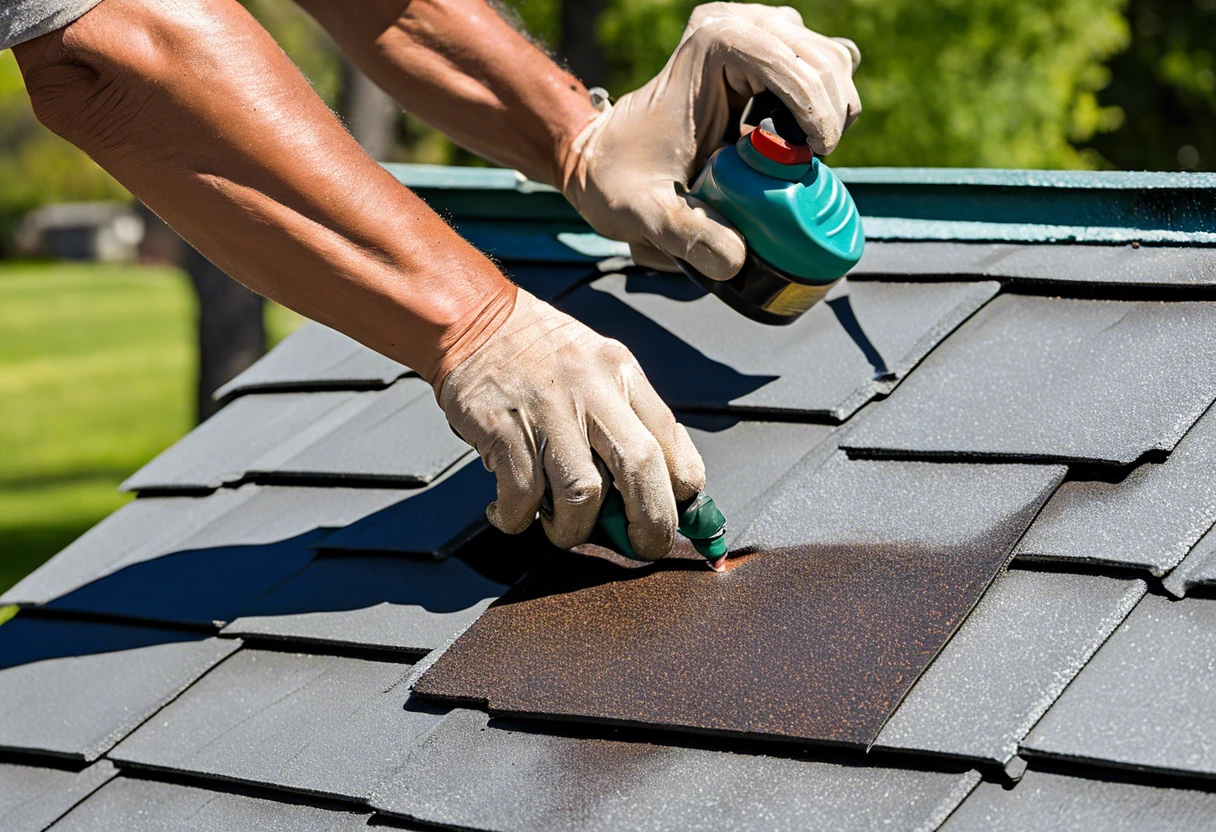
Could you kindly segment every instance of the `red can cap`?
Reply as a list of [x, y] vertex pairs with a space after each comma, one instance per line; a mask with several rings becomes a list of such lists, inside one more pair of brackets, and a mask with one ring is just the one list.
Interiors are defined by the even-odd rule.
[[811, 149], [806, 143], [792, 144], [779, 136], [758, 128], [751, 131], [749, 137], [753, 148], [766, 158], [777, 163], [788, 165], [807, 164], [811, 161], [812, 153]]

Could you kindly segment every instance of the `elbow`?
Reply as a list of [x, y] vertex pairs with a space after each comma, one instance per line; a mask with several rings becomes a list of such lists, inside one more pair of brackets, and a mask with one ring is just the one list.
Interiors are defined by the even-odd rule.
[[14, 50], [37, 120], [51, 131], [95, 156], [119, 150], [133, 129], [155, 129], [147, 117], [154, 101], [172, 87], [175, 60], [180, 69], [182, 44], [197, 42], [200, 21], [173, 7], [157, 9], [155, 4], [108, 2], [99, 5], [78, 20], [58, 30], [18, 46]]

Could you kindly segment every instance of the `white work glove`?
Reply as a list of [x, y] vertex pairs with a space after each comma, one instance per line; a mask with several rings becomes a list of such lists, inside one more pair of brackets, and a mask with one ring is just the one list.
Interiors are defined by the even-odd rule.
[[585, 542], [594, 528], [606, 491], [605, 465], [624, 500], [630, 540], [639, 557], [653, 560], [669, 554], [678, 522], [676, 502], [690, 499], [704, 488], [705, 467], [688, 434], [647, 381], [635, 358], [621, 342], [604, 338], [576, 320], [520, 289], [512, 312], [502, 326], [444, 379], [438, 399], [452, 427], [478, 451], [487, 469], [497, 476], [497, 500], [486, 509], [489, 522], [505, 533], [519, 533], [528, 527], [540, 510], [547, 485], [551, 493], [552, 515], [542, 514], [542, 525], [553, 543], [564, 549]]
[[672, 258], [682, 258], [712, 279], [726, 280], [738, 272], [746, 258], [743, 237], [703, 203], [685, 196], [688, 186], [723, 140], [732, 106], [738, 111], [752, 95], [768, 89], [785, 103], [807, 136], [811, 149], [821, 156], [831, 152], [862, 109], [852, 78], [861, 55], [851, 40], [825, 37], [806, 28], [795, 8], [714, 2], [695, 8], [679, 45], [662, 71], [646, 85], [609, 105], [573, 140], [563, 162], [563, 193], [599, 234], [628, 243], [635, 263], [667, 271], [677, 270]]

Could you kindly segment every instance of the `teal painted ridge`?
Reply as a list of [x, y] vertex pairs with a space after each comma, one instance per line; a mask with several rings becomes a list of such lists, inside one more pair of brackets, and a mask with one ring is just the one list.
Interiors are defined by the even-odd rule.
[[1080, 226], [898, 218], [864, 216], [863, 220], [867, 239], [886, 241], [956, 241], [979, 242], [1069, 242], [1099, 244], [1124, 244], [1134, 242], [1169, 245], [1216, 246], [1216, 233], [1100, 226]]
[[844, 167], [832, 169], [847, 186], [853, 184], [1004, 187], [1068, 189], [1134, 190], [1216, 190], [1216, 173], [1101, 171], [1074, 171], [944, 168]]
[[[870, 240], [937, 240], [1119, 244], [1130, 242], [1185, 246], [1216, 246], [1216, 174], [892, 168], [847, 168], [834, 171], [850, 189]], [[517, 238], [500, 256], [525, 257], [530, 249], [541, 259], [556, 261], [578, 255], [558, 243], [542, 243], [540, 236], [560, 232], [587, 233], [590, 229], [557, 190], [527, 180], [513, 170], [425, 165], [388, 165], [388, 169], [438, 211], [455, 219], [460, 227], [475, 227], [481, 245], [492, 248], [494, 234], [509, 234]]]
[[[1005, 187], [1120, 190], [1152, 190], [1157, 189], [1216, 190], [1216, 173], [1089, 171], [1064, 171], [946, 168], [843, 167], [832, 169], [846, 185], [858, 184]], [[412, 188], [503, 190], [525, 193], [557, 193], [552, 187], [528, 180], [516, 171], [499, 168], [409, 164], [384, 164], [386, 168], [402, 183]]]

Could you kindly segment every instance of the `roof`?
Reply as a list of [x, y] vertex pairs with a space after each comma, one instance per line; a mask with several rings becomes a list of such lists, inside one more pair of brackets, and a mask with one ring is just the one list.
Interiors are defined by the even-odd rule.
[[555, 193], [506, 171], [395, 167], [397, 172], [526, 287], [628, 345], [689, 429], [708, 466], [709, 489], [731, 522], [732, 569], [716, 576], [686, 554], [643, 568], [550, 548], [537, 529], [511, 539], [487, 527], [483, 514], [494, 484], [471, 451], [451, 435], [426, 385], [406, 369], [317, 324], [304, 327], [219, 392], [230, 404], [127, 481], [135, 499], [2, 596], [21, 610], [0, 628], [0, 825], [7, 829], [356, 829], [374, 825], [492, 830], [649, 828], [1196, 829], [1216, 826], [1216, 596], [1216, 379], [1215, 176], [844, 170], [871, 235], [864, 260], [846, 282], [791, 328], [752, 325], [678, 277], [643, 273], [619, 258], [620, 246], [593, 236]]

